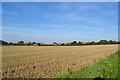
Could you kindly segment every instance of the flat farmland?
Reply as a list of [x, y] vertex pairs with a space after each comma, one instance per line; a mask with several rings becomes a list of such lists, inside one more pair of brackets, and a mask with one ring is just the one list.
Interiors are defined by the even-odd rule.
[[93, 63], [114, 53], [118, 50], [118, 45], [92, 45], [88, 46], [3, 46], [2, 49], [2, 74], [3, 78], [49, 78], [53, 77], [66, 73], [68, 69], [73, 70], [77, 70], [85, 66]]

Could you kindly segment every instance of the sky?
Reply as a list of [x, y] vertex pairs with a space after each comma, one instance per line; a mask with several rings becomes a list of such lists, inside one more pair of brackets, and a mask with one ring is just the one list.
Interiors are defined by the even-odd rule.
[[119, 0], [0, 0], [3, 2], [119, 2]]
[[3, 2], [2, 5], [2, 32], [3, 37], [2, 39], [9, 42], [16, 42], [22, 40], [26, 42], [30, 42], [34, 41], [37, 42], [46, 43], [59, 42], [59, 43], [63, 42], [80, 41], [84, 42], [91, 41], [98, 41], [103, 39], [110, 40], [117, 40], [118, 36], [118, 3], [116, 2]]

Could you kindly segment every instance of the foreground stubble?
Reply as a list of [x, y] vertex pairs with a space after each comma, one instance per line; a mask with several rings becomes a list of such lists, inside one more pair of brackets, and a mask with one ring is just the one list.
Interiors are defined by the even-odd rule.
[[40, 78], [48, 78], [56, 76], [67, 72], [68, 68], [72, 70], [76, 70], [81, 68], [84, 66], [99, 60], [100, 59], [106, 57], [115, 52], [118, 50], [118, 45], [93, 45], [89, 46], [4, 46], [2, 47], [3, 55], [3, 65], [2, 63], [3, 78]]

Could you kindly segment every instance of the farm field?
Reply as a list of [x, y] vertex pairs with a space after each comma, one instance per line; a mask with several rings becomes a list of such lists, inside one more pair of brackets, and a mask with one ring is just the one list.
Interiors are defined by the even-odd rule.
[[115, 53], [118, 49], [118, 45], [92, 45], [88, 46], [3, 46], [2, 49], [2, 68], [3, 78], [40, 78], [48, 78], [57, 76], [63, 74], [67, 73], [67, 71], [68, 69], [73, 70], [78, 70], [83, 67], [85, 66], [93, 63], [112, 54], [113, 53]]
[[102, 59], [98, 62], [91, 65], [86, 66], [81, 69], [76, 71], [72, 71], [69, 69], [67, 74], [60, 75], [59, 78], [66, 78], [64, 79], [69, 78], [99, 78], [97, 77], [102, 78], [104, 78], [106, 80], [109, 78], [109, 80], [117, 80], [114, 78], [118, 78], [119, 71], [118, 67], [120, 66], [118, 63], [118, 55], [120, 55], [120, 51], [119, 51], [115, 53], [110, 55], [109, 57]]

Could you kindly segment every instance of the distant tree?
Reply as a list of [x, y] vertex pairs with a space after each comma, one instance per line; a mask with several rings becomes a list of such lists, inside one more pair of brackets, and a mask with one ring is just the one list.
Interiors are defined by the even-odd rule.
[[71, 45], [77, 45], [77, 41], [74, 41], [69, 44]]
[[86, 41], [86, 45], [90, 45], [90, 44], [89, 40], [87, 43]]
[[116, 42], [119, 44], [120, 44], [120, 41]]
[[110, 41], [109, 39], [108, 44], [113, 44], [114, 43], [111, 39]]
[[40, 44], [42, 43], [37, 43], [38, 46], [42, 45]]
[[117, 43], [114, 39], [114, 41], [110, 40], [109, 43], [110, 44], [116, 44]]
[[113, 43], [117, 44], [117, 41], [114, 40]]
[[2, 40], [0, 40], [0, 45], [2, 45]]
[[17, 44], [20, 45], [24, 45], [24, 41], [18, 41]]
[[17, 43], [23, 44], [25, 42], [23, 41], [18, 41]]
[[[59, 45], [59, 46], [95, 45], [97, 44], [100, 45], [100, 44], [120, 44], [120, 41], [116, 41], [114, 40], [113, 42], [112, 40], [107, 41], [107, 40], [100, 40], [99, 42], [92, 41], [92, 42], [87, 42], [87, 43], [84, 43], [79, 41], [78, 43], [77, 41], [74, 41], [70, 43], [63, 43], [61, 44], [62, 43], [58, 44], [57, 42], [53, 42], [53, 44], [44, 44], [44, 43], [28, 42], [28, 43], [24, 43], [24, 41], [19, 41], [17, 43], [12, 43], [11, 41], [10, 43], [4, 41], [6, 41], [0, 40], [0, 45], [14, 45], [14, 46], [17, 46], [17, 45], [26, 45], [26, 46], [30, 46], [30, 45], [36, 45], [36, 46], [55, 46], [55, 45]], [[54, 45], [54, 44], [56, 44]]]
[[83, 45], [83, 43], [79, 41], [77, 44], [79, 45]]
[[93, 41], [88, 44], [92, 45], [95, 45], [97, 43]]
[[60, 45], [56, 42], [53, 42], [54, 45]]
[[8, 42], [2, 41], [2, 45], [8, 45]]
[[33, 45], [37, 43], [35, 42], [33, 42]]
[[9, 45], [13, 45], [12, 41], [11, 43], [10, 41]]
[[36, 42], [30, 42], [30, 45], [32, 45], [36, 44]]
[[77, 41], [73, 41], [73, 44], [77, 44]]
[[109, 42], [106, 40], [101, 40], [97, 43], [102, 44], [107, 44]]
[[13, 43], [14, 47], [15, 46], [19, 45], [17, 43]]
[[53, 42], [53, 44], [57, 44], [57, 42]]
[[29, 46], [32, 44], [29, 42], [24, 45]]

